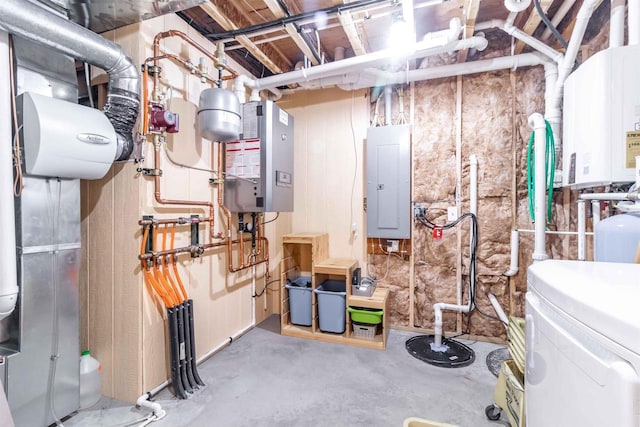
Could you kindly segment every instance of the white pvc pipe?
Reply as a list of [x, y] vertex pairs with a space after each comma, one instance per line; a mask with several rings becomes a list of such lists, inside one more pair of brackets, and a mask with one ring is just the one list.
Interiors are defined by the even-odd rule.
[[471, 309], [472, 304], [470, 300], [468, 305], [459, 305], [443, 303], [435, 303], [433, 306], [435, 318], [434, 327], [434, 345], [436, 350], [442, 349], [443, 351], [442, 344], [443, 324], [442, 311], [447, 310], [454, 311], [464, 313], [468, 313]]
[[613, 48], [623, 46], [624, 42], [625, 9], [625, 0], [611, 0], [610, 19], [609, 48]]
[[[562, 20], [566, 15], [574, 4], [576, 0], [563, 0], [560, 6], [556, 12], [551, 20], [552, 23], [556, 28]], [[547, 27], [540, 37], [541, 41], [546, 41], [552, 34], [551, 30]]]
[[[258, 89], [266, 89], [296, 83], [300, 83], [342, 74], [352, 71], [356, 71], [385, 64], [396, 55], [398, 50], [391, 48], [363, 55], [357, 56], [338, 61], [275, 75], [255, 80], [255, 87]], [[472, 37], [467, 39], [457, 41], [442, 47], [431, 48], [427, 46], [431, 43], [422, 41], [416, 44], [416, 52], [405, 59], [414, 59], [430, 55], [434, 55], [451, 52], [463, 49], [474, 48], [481, 50], [487, 47], [487, 43], [486, 39], [479, 37]]]
[[579, 198], [585, 200], [592, 200], [613, 201], [619, 201], [628, 200], [627, 193], [584, 193], [580, 194]]
[[508, 329], [508, 326], [509, 320], [497, 299], [493, 294], [489, 293], [488, 297], [496, 313], [502, 322], [505, 327], [505, 329]]
[[[561, 130], [562, 112], [560, 108], [560, 103], [554, 99], [554, 93], [558, 77], [558, 64], [549, 62], [544, 64], [545, 76], [545, 118], [549, 123], [551, 127], [555, 144], [556, 158], [560, 160], [561, 140]], [[555, 175], [561, 182], [561, 174], [559, 173]]]
[[529, 116], [528, 123], [535, 133], [534, 156], [535, 160], [534, 177], [535, 187], [536, 187], [534, 204], [535, 222], [535, 245], [534, 252], [532, 257], [534, 261], [547, 260], [545, 231], [546, 225], [546, 179], [545, 162], [546, 140], [546, 125], [543, 116], [537, 112]]
[[578, 200], [578, 222], [577, 226], [578, 230], [578, 253], [577, 258], [580, 262], [585, 260], [585, 237], [586, 229], [585, 200]]
[[600, 202], [599, 200], [593, 200], [591, 201], [592, 209], [592, 226], [594, 239], [593, 242], [593, 247], [595, 248], [596, 246], [596, 242], [597, 238], [595, 232], [597, 224], [599, 223], [601, 219]]
[[511, 231], [510, 248], [510, 266], [508, 270], [504, 274], [509, 277], [513, 276], [518, 273], [519, 269], [519, 232], [517, 229]]
[[15, 307], [19, 290], [17, 284], [15, 227], [13, 183], [12, 123], [11, 95], [9, 73], [10, 68], [9, 59], [9, 44], [8, 33], [0, 30], [0, 224], [2, 237], [0, 241], [0, 321], [11, 314]]
[[564, 57], [564, 55], [537, 39], [524, 32], [516, 27], [505, 22], [502, 29], [510, 35], [530, 46], [539, 52], [547, 56], [555, 62], [557, 63], [561, 63]]
[[633, 46], [640, 44], [640, 0], [628, 0], [628, 45]]
[[[576, 231], [561, 231], [549, 230], [545, 230], [545, 234], [550, 235], [566, 235], [573, 236], [578, 234], [578, 232]], [[526, 233], [535, 234], [536, 230], [528, 229], [517, 229], [518, 232]], [[587, 232], [584, 234], [589, 235], [593, 235], [593, 232]]]
[[[147, 392], [139, 397], [136, 401], [136, 406], [149, 409], [155, 416], [155, 420], [163, 419], [166, 415], [166, 411], [163, 410], [160, 404], [156, 402], [151, 402], [149, 399], [155, 394], [151, 392]], [[169, 384], [166, 382], [162, 384], [158, 391], [165, 387]]]
[[[570, 41], [569, 41], [565, 56], [559, 68], [559, 73], [554, 96], [559, 107], [562, 99], [564, 84], [566, 79], [573, 69], [580, 45], [581, 45], [587, 25], [598, 1], [599, 0], [585, 0], [580, 9], [576, 18], [575, 24]], [[640, 0], [629, 0], [632, 1], [640, 1]]]
[[[424, 42], [431, 41], [431, 47], [435, 47], [444, 46], [458, 39], [462, 31], [462, 25], [459, 17], [455, 17], [450, 20], [449, 27], [448, 29], [427, 33], [423, 38]], [[418, 68], [425, 68], [427, 65], [427, 60], [425, 57]]]

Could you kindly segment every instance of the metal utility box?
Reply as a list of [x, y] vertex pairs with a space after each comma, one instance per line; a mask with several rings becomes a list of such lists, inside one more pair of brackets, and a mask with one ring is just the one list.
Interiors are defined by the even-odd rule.
[[229, 210], [233, 212], [293, 212], [293, 186], [294, 182], [293, 163], [293, 117], [270, 101], [259, 101], [242, 104], [242, 123], [240, 140], [226, 143], [224, 201]]
[[410, 176], [411, 170], [410, 147], [410, 129], [409, 125], [375, 127], [367, 129], [366, 162], [367, 200], [367, 237], [378, 238], [405, 239], [410, 238], [410, 217], [411, 203]]

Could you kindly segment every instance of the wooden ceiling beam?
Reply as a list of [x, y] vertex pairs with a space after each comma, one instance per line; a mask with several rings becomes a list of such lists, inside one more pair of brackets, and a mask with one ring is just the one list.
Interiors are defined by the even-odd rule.
[[[468, 38], [473, 36], [475, 29], [476, 20], [478, 15], [479, 10], [479, 6], [480, 0], [465, 0], [463, 10], [463, 38]], [[464, 49], [458, 52], [457, 62], [460, 63], [466, 62], [468, 55], [468, 49]]]
[[[226, 31], [232, 31], [250, 25], [246, 18], [240, 15], [238, 11], [226, 0], [212, 0], [199, 6]], [[268, 45], [264, 44], [259, 47], [246, 36], [237, 36], [236, 40], [252, 54], [259, 61], [273, 73], [278, 74], [288, 71], [292, 68], [291, 62], [285, 57], [279, 55], [277, 51]]]
[[349, 11], [341, 11], [337, 16], [340, 23], [349, 41], [350, 45], [356, 56], [363, 55], [367, 53], [366, 49], [361, 39], [351, 14]]
[[[522, 29], [522, 31], [529, 35], [533, 35], [533, 34], [539, 25], [542, 21], [539, 15], [534, 6], [531, 10], [529, 16]], [[553, 3], [554, 0], [541, 0], [539, 1], [542, 11], [546, 14], [549, 9]], [[524, 42], [517, 40], [515, 48], [515, 54], [521, 54], [525, 46]]]
[[[284, 28], [289, 36], [307, 58], [311, 61], [314, 66], [320, 64], [311, 48], [297, 30], [294, 24], [286, 24]], [[263, 0], [275, 18], [281, 18], [286, 17], [285, 11], [282, 10], [277, 0]]]

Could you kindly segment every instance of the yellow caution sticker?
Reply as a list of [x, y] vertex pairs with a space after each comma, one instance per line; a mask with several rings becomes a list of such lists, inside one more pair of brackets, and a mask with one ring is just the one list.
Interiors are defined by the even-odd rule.
[[635, 168], [635, 157], [640, 155], [640, 132], [636, 131], [632, 132], [627, 132], [626, 137], [626, 168]]

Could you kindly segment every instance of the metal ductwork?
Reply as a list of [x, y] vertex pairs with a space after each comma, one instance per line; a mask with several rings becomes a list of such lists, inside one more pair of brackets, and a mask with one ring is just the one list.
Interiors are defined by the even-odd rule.
[[81, 26], [58, 16], [25, 0], [1, 0], [0, 5], [0, 27], [11, 33], [26, 39], [42, 44], [74, 58], [105, 70], [109, 77], [109, 84], [106, 104], [103, 111], [112, 124], [117, 134], [118, 146], [115, 161], [129, 159], [134, 147], [134, 133], [140, 110], [140, 77], [138, 69], [120, 46]]

